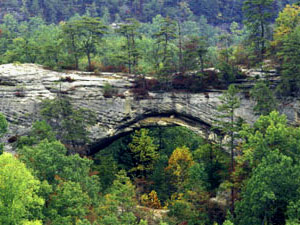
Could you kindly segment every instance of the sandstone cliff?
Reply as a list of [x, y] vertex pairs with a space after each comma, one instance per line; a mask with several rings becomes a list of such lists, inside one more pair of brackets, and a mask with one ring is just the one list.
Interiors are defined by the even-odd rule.
[[[83, 107], [88, 108], [96, 113], [97, 117], [97, 124], [89, 128], [91, 132], [91, 139], [94, 146], [102, 146], [110, 142], [119, 136], [135, 128], [140, 127], [154, 125], [167, 125], [174, 124], [188, 127], [201, 135], [206, 135], [215, 118], [217, 111], [217, 105], [221, 103], [218, 97], [222, 94], [222, 90], [212, 90], [207, 93], [190, 94], [186, 93], [176, 93], [172, 92], [164, 93], [150, 93], [149, 98], [145, 99], [135, 99], [130, 90], [133, 85], [133, 81], [132, 77], [122, 74], [103, 73], [99, 75], [92, 75], [91, 73], [77, 72], [72, 71], [68, 72], [56, 72], [47, 70], [40, 66], [31, 64], [18, 65], [9, 64], [0, 66], [0, 110], [7, 118], [10, 124], [9, 129], [4, 141], [7, 142], [8, 138], [14, 136], [23, 135], [29, 130], [31, 125], [34, 121], [39, 119], [39, 105], [42, 100], [48, 98], [55, 98], [59, 92], [69, 97], [75, 107]], [[244, 119], [248, 122], [253, 122], [256, 118], [252, 111], [253, 103], [241, 93], [241, 105], [236, 114]], [[283, 112], [287, 114], [289, 121], [296, 122], [298, 113], [298, 102], [295, 98], [286, 103], [283, 103], [281, 108]], [[112, 98], [105, 98], [103, 87], [109, 83], [117, 92]], [[245, 88], [250, 87], [252, 82], [240, 81]], [[248, 71], [249, 76], [257, 75], [255, 71]]]

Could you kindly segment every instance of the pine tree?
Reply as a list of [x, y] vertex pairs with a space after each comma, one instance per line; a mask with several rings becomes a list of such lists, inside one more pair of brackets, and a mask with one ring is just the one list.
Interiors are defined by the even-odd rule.
[[126, 38], [126, 44], [124, 45], [124, 49], [127, 54], [125, 58], [126, 63], [128, 66], [129, 73], [136, 73], [136, 68], [138, 63], [138, 59], [139, 55], [136, 41], [137, 38], [141, 38], [141, 36], [138, 31], [140, 25], [138, 21], [134, 19], [127, 19], [126, 23], [125, 24], [121, 24], [119, 29], [116, 31]]
[[[176, 30], [177, 30], [175, 21], [168, 17], [165, 17], [161, 22], [160, 27], [158, 32], [154, 34], [155, 39], [156, 37], [156, 42], [158, 46], [163, 49], [159, 53], [161, 60], [162, 66], [161, 64], [162, 70], [161, 72], [166, 73], [171, 71], [173, 66], [171, 62], [172, 52], [170, 48], [171, 40], [175, 39], [177, 35], [176, 34]], [[158, 68], [161, 65], [157, 65]]]
[[273, 8], [272, 8], [274, 0], [246, 0], [243, 4], [243, 10], [245, 18], [245, 23], [250, 31], [250, 40], [253, 44], [254, 42], [255, 47], [258, 52], [261, 63], [262, 62], [264, 58], [264, 56], [266, 49], [267, 33], [267, 29], [271, 22], [272, 16]]
[[277, 104], [276, 99], [273, 93], [267, 85], [267, 84], [263, 82], [259, 82], [255, 84], [255, 86], [251, 89], [250, 93], [251, 97], [256, 101], [256, 104], [253, 109], [254, 110], [256, 114], [267, 115], [271, 112], [277, 109]]
[[285, 40], [282, 47], [282, 51], [280, 51], [280, 53], [283, 57], [283, 61], [281, 66], [282, 72], [282, 82], [280, 86], [279, 87], [279, 92], [280, 92], [285, 95], [289, 95], [293, 94], [297, 96], [300, 91], [300, 60], [299, 56], [300, 52], [300, 26], [298, 26]]
[[[220, 115], [218, 115], [219, 119], [219, 120], [216, 121], [214, 129], [215, 129], [222, 132], [221, 133], [229, 136], [230, 140], [227, 146], [229, 148], [231, 157], [231, 162], [230, 173], [232, 174], [234, 171], [234, 156], [235, 142], [237, 134], [239, 127], [237, 122], [237, 118], [235, 114], [235, 110], [240, 107], [240, 101], [238, 95], [237, 97], [238, 91], [238, 90], [233, 84], [228, 87], [228, 90], [224, 92], [222, 96], [220, 96], [220, 99], [222, 103], [218, 108]], [[231, 211], [233, 214], [234, 210], [234, 188], [232, 185], [231, 190]], [[232, 179], [231, 178], [231, 183], [233, 183]]]
[[128, 146], [132, 153], [135, 160], [135, 164], [131, 171], [137, 173], [137, 176], [146, 177], [147, 173], [152, 172], [153, 168], [155, 162], [158, 158], [157, 146], [153, 143], [155, 141], [148, 135], [149, 131], [146, 129], [142, 129], [138, 131], [135, 131], [134, 135], [132, 137], [132, 141]]
[[44, 119], [52, 126], [53, 130], [57, 132], [58, 139], [70, 147], [69, 150], [74, 149], [79, 146], [82, 146], [88, 143], [88, 133], [87, 126], [95, 124], [95, 116], [90, 110], [81, 108], [78, 109], [74, 108], [68, 99], [60, 97], [52, 100], [46, 100], [42, 102], [41, 110], [41, 114]]
[[86, 54], [88, 61], [88, 70], [92, 70], [91, 61], [91, 56], [96, 50], [96, 44], [99, 43], [107, 28], [105, 25], [103, 25], [99, 18], [95, 18], [84, 16], [78, 19], [72, 20], [67, 23], [63, 26], [63, 30], [66, 35], [66, 42], [70, 47], [71, 50], [74, 51], [75, 56], [76, 69], [78, 69], [78, 59], [81, 53]]

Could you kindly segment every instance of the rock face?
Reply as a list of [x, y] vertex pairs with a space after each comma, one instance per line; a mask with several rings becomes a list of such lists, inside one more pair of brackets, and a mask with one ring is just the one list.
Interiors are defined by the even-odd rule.
[[[131, 131], [136, 128], [156, 125], [178, 125], [185, 126], [204, 136], [209, 135], [209, 130], [217, 114], [217, 105], [221, 103], [218, 98], [223, 92], [219, 90], [212, 91], [205, 93], [194, 94], [180, 93], [151, 93], [148, 99], [135, 99], [130, 90], [133, 85], [133, 81], [132, 77], [121, 74], [102, 73], [101, 75], [92, 75], [91, 73], [75, 72], [74, 71], [61, 73], [47, 70], [37, 65], [30, 64], [16, 65], [9, 64], [0, 66], [0, 110], [6, 117], [10, 124], [9, 131], [4, 141], [7, 142], [8, 138], [14, 136], [23, 135], [29, 130], [32, 123], [39, 119], [39, 105], [43, 99], [55, 98], [59, 92], [70, 98], [72, 103], [76, 107], [83, 107], [88, 108], [97, 114], [97, 124], [90, 128], [92, 141], [90, 153], [94, 152], [121, 136]], [[235, 113], [244, 119], [248, 122], [253, 122], [256, 118], [252, 111], [253, 103], [241, 93], [241, 106]], [[289, 104], [284, 107], [283, 111], [287, 114], [290, 121], [296, 121], [298, 113], [297, 108], [298, 104], [296, 100], [292, 100]], [[113, 97], [109, 98], [104, 97], [104, 88], [107, 84], [111, 85], [117, 93]]]

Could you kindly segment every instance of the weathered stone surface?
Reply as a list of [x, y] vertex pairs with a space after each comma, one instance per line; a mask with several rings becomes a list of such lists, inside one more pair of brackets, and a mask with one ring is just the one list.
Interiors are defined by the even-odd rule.
[[[96, 76], [89, 73], [77, 72], [67, 72], [61, 73], [43, 69], [41, 66], [30, 64], [18, 65], [9, 64], [0, 66], [0, 110], [7, 118], [10, 123], [9, 131], [5, 138], [6, 142], [9, 137], [24, 134], [29, 130], [31, 125], [34, 121], [39, 119], [39, 105], [42, 100], [48, 98], [56, 98], [58, 91], [72, 99], [73, 106], [88, 108], [96, 113], [97, 117], [97, 124], [89, 128], [91, 132], [91, 139], [94, 145], [100, 147], [106, 144], [125, 133], [131, 131], [136, 128], [153, 125], [168, 125], [172, 124], [185, 126], [202, 135], [206, 135], [206, 131], [212, 125], [217, 113], [217, 105], [221, 103], [218, 97], [222, 94], [222, 91], [215, 90], [208, 93], [191, 94], [183, 93], [150, 93], [150, 98], [138, 100], [131, 94], [130, 89], [133, 85], [132, 80], [128, 75], [105, 73]], [[248, 122], [253, 122], [256, 118], [252, 110], [253, 102], [246, 98], [241, 93], [241, 106], [235, 113], [244, 119]], [[283, 107], [283, 111], [287, 114], [290, 121], [297, 121], [297, 110], [298, 102], [293, 99], [289, 104]], [[118, 91], [118, 95], [111, 98], [105, 98], [103, 95], [103, 87], [107, 82]], [[71, 78], [74, 82], [61, 82], [67, 77]]]

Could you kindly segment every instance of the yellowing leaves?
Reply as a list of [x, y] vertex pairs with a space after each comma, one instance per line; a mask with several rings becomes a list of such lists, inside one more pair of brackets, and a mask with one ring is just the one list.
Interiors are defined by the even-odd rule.
[[161, 205], [160, 201], [155, 190], [153, 190], [148, 194], [143, 194], [141, 197], [141, 201], [142, 205], [143, 205], [150, 208], [156, 209], [160, 209], [162, 208]]
[[281, 12], [280, 12], [278, 17], [276, 20], [276, 26], [274, 32], [274, 37], [273, 46], [278, 46], [287, 36], [288, 35], [299, 25], [300, 25], [300, 6], [294, 4], [292, 5], [287, 5], [285, 9]]
[[174, 180], [178, 187], [182, 186], [185, 180], [188, 176], [188, 171], [189, 169], [194, 163], [192, 156], [189, 149], [186, 147], [182, 147], [180, 148], [176, 148], [172, 154], [169, 159], [168, 166], [166, 170], [171, 172], [172, 175], [174, 175], [175, 180]]

